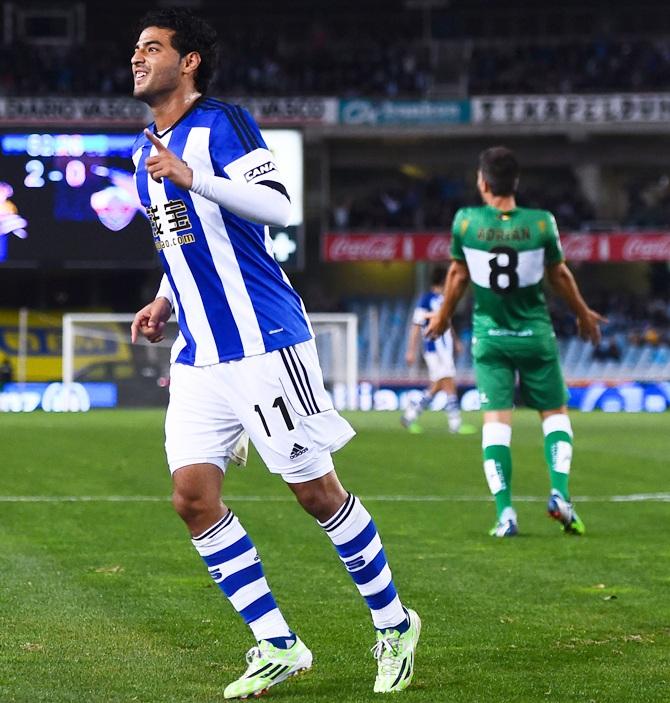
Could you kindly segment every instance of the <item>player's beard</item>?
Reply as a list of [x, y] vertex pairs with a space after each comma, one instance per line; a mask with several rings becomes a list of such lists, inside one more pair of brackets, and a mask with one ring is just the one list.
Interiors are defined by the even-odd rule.
[[164, 99], [170, 96], [178, 87], [179, 72], [177, 66], [175, 71], [167, 70], [157, 71], [153, 70], [147, 74], [144, 82], [139, 86], [134, 83], [133, 90], [133, 97], [145, 103], [151, 107], [159, 103]]

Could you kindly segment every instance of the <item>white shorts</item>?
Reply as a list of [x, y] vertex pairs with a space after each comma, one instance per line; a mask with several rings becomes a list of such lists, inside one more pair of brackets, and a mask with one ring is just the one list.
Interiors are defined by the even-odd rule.
[[428, 369], [430, 381], [434, 383], [444, 378], [455, 378], [455, 367], [453, 353], [453, 342], [450, 332], [435, 342], [436, 351], [424, 351], [424, 358]]
[[191, 464], [211, 463], [225, 471], [238, 439], [245, 430], [270, 471], [281, 474], [286, 482], [299, 483], [319, 478], [334, 469], [331, 454], [349, 441], [356, 434], [349, 423], [338, 414], [325, 390], [314, 341], [310, 340], [294, 346], [234, 361], [201, 367], [176, 364], [171, 365], [170, 398], [165, 423], [166, 451], [170, 472]]

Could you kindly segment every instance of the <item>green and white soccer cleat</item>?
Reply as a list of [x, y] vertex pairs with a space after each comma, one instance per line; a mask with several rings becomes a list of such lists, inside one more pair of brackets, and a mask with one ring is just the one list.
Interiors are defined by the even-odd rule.
[[281, 649], [264, 640], [247, 652], [246, 658], [248, 667], [243, 676], [230, 684], [224, 689], [224, 699], [245, 699], [251, 697], [258, 697], [267, 692], [269, 688], [287, 679], [311, 668], [313, 656], [311, 652], [300, 639], [296, 637], [296, 641], [289, 649]]
[[407, 609], [410, 624], [408, 630], [401, 634], [397, 630], [389, 629], [382, 631], [378, 631], [376, 644], [372, 649], [373, 655], [378, 664], [378, 671], [374, 686], [374, 692], [379, 693], [401, 691], [408, 687], [413, 677], [415, 652], [421, 631], [421, 621], [415, 610]]
[[552, 490], [547, 506], [547, 511], [549, 516], [561, 523], [563, 531], [567, 534], [571, 534], [581, 536], [585, 534], [585, 526], [583, 522], [579, 517], [571, 502], [565, 500], [558, 491]]

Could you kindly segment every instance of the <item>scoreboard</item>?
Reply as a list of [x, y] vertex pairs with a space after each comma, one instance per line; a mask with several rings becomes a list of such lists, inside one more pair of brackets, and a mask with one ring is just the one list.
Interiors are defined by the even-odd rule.
[[54, 268], [102, 268], [114, 266], [151, 267], [156, 264], [144, 210], [138, 200], [132, 176], [131, 150], [136, 134], [24, 134], [0, 134], [0, 235], [0, 262], [6, 266], [38, 266]]
[[[132, 148], [137, 133], [0, 133], [0, 267], [37, 267], [56, 269], [154, 268], [157, 262], [147, 216], [139, 201], [133, 179]], [[295, 130], [264, 130], [263, 135], [275, 155], [292, 200], [290, 227], [272, 230], [278, 260], [290, 268], [299, 264], [302, 252], [303, 197], [303, 172], [302, 135]]]

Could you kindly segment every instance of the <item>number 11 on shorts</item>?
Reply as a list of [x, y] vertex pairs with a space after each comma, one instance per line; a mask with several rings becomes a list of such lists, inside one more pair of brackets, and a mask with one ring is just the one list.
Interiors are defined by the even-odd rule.
[[[278, 408], [281, 413], [287, 428], [290, 431], [294, 430], [294, 427], [283, 397], [279, 396], [273, 400], [272, 408]], [[254, 407], [255, 412], [258, 414], [264, 429], [268, 437], [271, 437], [271, 433], [264, 415], [260, 406], [257, 403]]]

